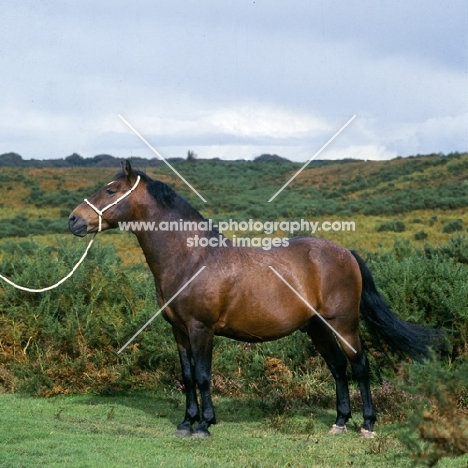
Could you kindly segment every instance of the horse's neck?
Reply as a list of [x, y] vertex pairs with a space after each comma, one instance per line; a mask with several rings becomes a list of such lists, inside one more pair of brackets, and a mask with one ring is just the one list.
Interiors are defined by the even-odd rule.
[[[137, 238], [145, 256], [147, 263], [153, 274], [157, 285], [162, 285], [168, 282], [177, 282], [179, 278], [183, 278], [193, 270], [193, 275], [203, 264], [203, 258], [210, 253], [206, 248], [190, 246], [187, 240], [197, 235], [200, 237], [206, 235], [203, 231], [167, 230], [160, 230], [161, 222], [165, 222], [168, 228], [170, 221], [179, 223], [182, 219], [182, 227], [184, 221], [189, 221], [199, 223], [205, 221], [200, 215], [191, 213], [187, 216], [182, 214], [178, 217], [173, 214], [170, 218], [163, 218], [156, 220], [155, 225], [159, 229], [134, 232]], [[178, 274], [182, 268], [185, 274], [183, 275]], [[147, 219], [156, 219], [150, 215]]]

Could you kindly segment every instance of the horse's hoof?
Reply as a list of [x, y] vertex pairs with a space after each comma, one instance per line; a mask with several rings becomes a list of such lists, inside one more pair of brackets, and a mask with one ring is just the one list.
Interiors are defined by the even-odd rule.
[[190, 430], [186, 429], [177, 429], [174, 435], [177, 437], [190, 437], [193, 435], [193, 431], [191, 428]]
[[211, 436], [209, 435], [211, 434], [207, 431], [203, 431], [195, 430], [192, 435], [192, 437], [197, 438], [203, 438]]
[[342, 434], [348, 431], [347, 430], [346, 426], [339, 426], [335, 424], [333, 424], [332, 428], [329, 430], [328, 434], [334, 435], [341, 434]]
[[374, 431], [370, 431], [366, 429], [362, 428], [361, 427], [360, 438], [364, 438], [368, 439], [369, 438], [374, 438], [376, 437], [376, 433]]

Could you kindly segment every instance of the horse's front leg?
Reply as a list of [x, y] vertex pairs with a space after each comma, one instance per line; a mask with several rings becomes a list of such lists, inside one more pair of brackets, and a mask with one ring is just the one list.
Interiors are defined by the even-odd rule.
[[173, 327], [173, 333], [177, 343], [182, 372], [182, 376], [185, 389], [186, 399], [186, 410], [184, 419], [182, 423], [178, 425], [175, 435], [181, 437], [191, 436], [193, 432], [192, 425], [195, 422], [200, 420], [200, 416], [196, 393], [196, 388], [195, 371], [189, 337], [176, 327]]
[[208, 429], [211, 424], [216, 424], [216, 419], [211, 396], [212, 362], [213, 339], [214, 333], [212, 329], [200, 323], [194, 323], [189, 330], [191, 347], [195, 366], [195, 379], [201, 396], [202, 412], [202, 417], [200, 422], [194, 431], [193, 436], [198, 437], [204, 437], [210, 435]]

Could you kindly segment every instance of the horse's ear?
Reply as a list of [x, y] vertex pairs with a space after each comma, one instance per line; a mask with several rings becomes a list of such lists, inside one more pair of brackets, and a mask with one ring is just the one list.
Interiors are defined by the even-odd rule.
[[122, 169], [128, 181], [130, 181], [136, 177], [136, 176], [131, 166], [131, 164], [129, 160], [125, 160], [125, 166], [123, 161], [121, 164], [122, 164]]

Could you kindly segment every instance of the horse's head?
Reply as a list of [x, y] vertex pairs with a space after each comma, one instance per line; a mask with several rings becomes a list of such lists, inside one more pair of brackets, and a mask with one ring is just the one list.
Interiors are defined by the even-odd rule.
[[74, 209], [68, 219], [70, 231], [77, 236], [83, 237], [88, 233], [98, 232], [117, 227], [119, 221], [127, 221], [131, 220], [134, 205], [131, 199], [132, 192], [137, 190], [141, 178], [135, 174], [128, 159], [124, 165], [122, 162], [122, 175], [101, 189]]

